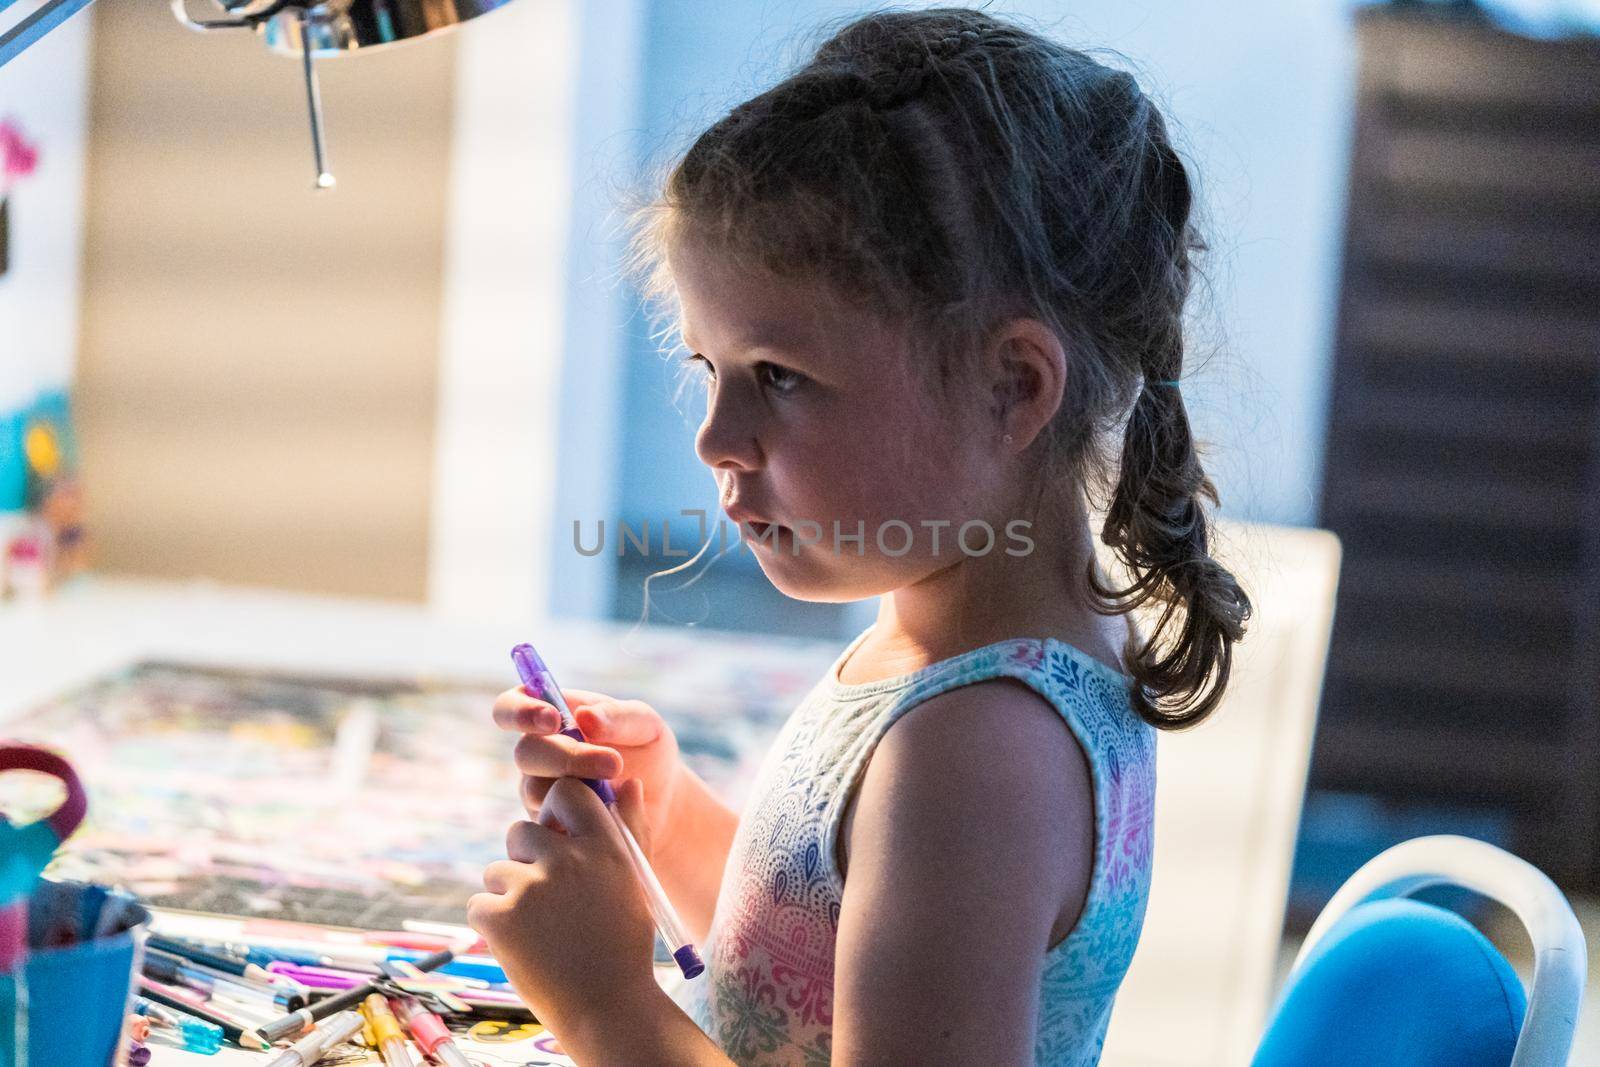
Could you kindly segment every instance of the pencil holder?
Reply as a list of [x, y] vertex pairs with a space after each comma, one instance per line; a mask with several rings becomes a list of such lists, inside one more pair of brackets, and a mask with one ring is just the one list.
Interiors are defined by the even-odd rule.
[[[61, 947], [49, 947], [53, 917], [80, 914], [86, 884], [43, 880], [31, 899], [29, 910], [30, 953], [25, 970], [27, 1006], [28, 1067], [110, 1067], [124, 1062], [123, 1027], [131, 1005], [134, 977], [141, 962], [149, 914], [142, 906], [130, 903], [100, 937]], [[15, 1059], [7, 1050], [0, 1050], [0, 1067], [13, 1067]]]

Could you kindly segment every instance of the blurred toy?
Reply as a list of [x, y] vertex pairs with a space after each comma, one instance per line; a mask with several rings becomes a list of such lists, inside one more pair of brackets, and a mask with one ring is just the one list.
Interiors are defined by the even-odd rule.
[[0, 277], [9, 270], [9, 194], [14, 184], [32, 174], [38, 163], [38, 148], [26, 141], [18, 127], [11, 120], [0, 121]]
[[0, 512], [5, 521], [0, 523], [0, 598], [39, 596], [87, 568], [87, 554], [82, 495], [76, 468], [76, 451], [66, 393], [58, 391], [45, 394], [19, 415], [0, 420]]

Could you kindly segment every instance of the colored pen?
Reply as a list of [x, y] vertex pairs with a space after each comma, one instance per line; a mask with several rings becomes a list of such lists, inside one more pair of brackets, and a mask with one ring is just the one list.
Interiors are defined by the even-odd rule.
[[[362, 985], [330, 996], [307, 1007], [283, 1016], [254, 1030], [251, 1036], [266, 1046], [284, 1038], [300, 1034], [315, 1023], [336, 1013], [359, 1005], [367, 996], [380, 990], [379, 982], [388, 979], [376, 979]], [[446, 949], [416, 962], [415, 966], [422, 971], [433, 971], [453, 959], [453, 953]]]
[[[476, 979], [495, 984], [509, 984], [509, 980], [501, 966], [490, 956], [458, 954], [450, 963], [439, 969], [440, 974]], [[388, 954], [388, 963], [412, 962], [421, 957], [420, 953], [403, 952]]]
[[390, 1005], [406, 1027], [413, 1041], [422, 1052], [446, 1067], [473, 1067], [452, 1040], [450, 1031], [439, 1017], [426, 1009], [417, 998], [409, 996], [392, 999]]
[[144, 977], [160, 983], [168, 995], [193, 1005], [223, 1010], [237, 1019], [252, 1024], [274, 1017], [281, 1009], [275, 1010], [262, 1002], [232, 995], [230, 991], [188, 972], [186, 968], [169, 969], [160, 960], [146, 959], [143, 968]]
[[304, 966], [277, 962], [267, 965], [270, 972], [296, 982], [310, 990], [339, 990], [353, 988], [372, 980], [370, 975], [329, 968]]
[[139, 996], [135, 1012], [150, 1019], [153, 1036], [160, 1036], [188, 1051], [204, 1055], [215, 1054], [224, 1039], [221, 1027], [180, 1011], [170, 1009], [150, 1000], [145, 996]]
[[[218, 941], [179, 938], [163, 935], [164, 939], [173, 944], [182, 944], [227, 960], [236, 965], [252, 964], [270, 971], [270, 964], [278, 962], [317, 967], [338, 967], [373, 974], [380, 973], [369, 959], [355, 960], [340, 960], [333, 956], [301, 946], [289, 947], [272, 942]], [[190, 955], [185, 951], [178, 951], [178, 955]]]
[[398, 981], [392, 984], [403, 993], [429, 997], [430, 1002], [440, 1005], [452, 1015], [465, 1015], [470, 1013], [470, 1007], [448, 990], [420, 986], [408, 981]]
[[147, 940], [149, 946], [225, 973], [252, 979], [259, 982], [270, 982], [270, 975], [260, 966], [227, 953], [214, 951], [209, 947], [185, 940], [152, 933]]
[[361, 940], [321, 939], [309, 936], [266, 935], [243, 933], [232, 944], [235, 949], [245, 948], [268, 954], [271, 958], [314, 965], [333, 966], [377, 971], [377, 965], [391, 955], [401, 951], [386, 945], [371, 943]]
[[476, 999], [470, 994], [453, 993], [450, 997], [461, 1002], [465, 1010], [457, 1013], [466, 1017], [480, 1019], [525, 1022], [539, 1022], [537, 1016], [526, 1004], [496, 1001], [484, 1001]]
[[409, 1051], [405, 1036], [396, 1017], [390, 1009], [386, 997], [381, 993], [373, 993], [364, 1000], [361, 1009], [386, 1067], [416, 1067]]
[[146, 973], [169, 984], [180, 985], [210, 995], [225, 996], [229, 999], [259, 1001], [276, 1007], [282, 1011], [294, 1011], [306, 1006], [307, 1000], [304, 988], [298, 985], [256, 984], [247, 979], [237, 978], [151, 947], [146, 950], [143, 967]]
[[347, 1011], [335, 1015], [268, 1063], [265, 1067], [312, 1067], [334, 1046], [349, 1040], [363, 1028], [363, 1017], [356, 1011]]
[[462, 947], [461, 940], [439, 935], [410, 931], [371, 931], [355, 932], [336, 930], [279, 920], [249, 920], [244, 925], [244, 935], [354, 947], [392, 948], [431, 952]]
[[[582, 779], [602, 801], [621, 835], [661, 937], [671, 951], [685, 978], [692, 979], [704, 971], [704, 964], [649, 864], [617, 808], [615, 794], [609, 782], [597, 779]], [[552, 675], [534, 648], [525, 643], [515, 647], [510, 654], [520, 677], [530, 694], [553, 705], [561, 717], [561, 733], [582, 743], [586, 740]]]
[[277, 1018], [281, 1010], [261, 1002], [234, 997], [221, 990], [212, 994], [206, 1001], [207, 1006], [225, 1013], [243, 1023], [252, 1026], [257, 1026]]
[[141, 976], [140, 985], [143, 996], [160, 1005], [194, 1017], [218, 1027], [225, 1039], [246, 1048], [261, 1049], [269, 1047], [270, 1042], [262, 1040], [256, 1033], [246, 1029], [236, 1021], [202, 1004], [193, 1003], [182, 996], [183, 990], [177, 990]]

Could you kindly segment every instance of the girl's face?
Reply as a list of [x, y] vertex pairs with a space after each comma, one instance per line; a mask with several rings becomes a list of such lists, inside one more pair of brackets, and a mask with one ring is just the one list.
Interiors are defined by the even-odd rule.
[[[697, 434], [696, 451], [718, 481], [722, 505], [771, 581], [790, 597], [833, 602], [876, 596], [914, 583], [966, 559], [956, 538], [964, 523], [982, 519], [994, 533], [993, 553], [1007, 548], [999, 432], [956, 406], [935, 400], [903, 332], [829, 298], [823, 289], [740, 272], [691, 242], [681, 242], [668, 256], [679, 299], [683, 339], [706, 378], [706, 414]], [[984, 530], [974, 526], [965, 541], [974, 553], [983, 548]]]

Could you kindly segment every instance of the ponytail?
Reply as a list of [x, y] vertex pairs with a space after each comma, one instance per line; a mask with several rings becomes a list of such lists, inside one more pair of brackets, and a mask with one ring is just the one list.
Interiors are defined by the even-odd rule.
[[1149, 316], [1155, 324], [1143, 347], [1143, 383], [1127, 420], [1118, 475], [1101, 537], [1125, 565], [1132, 581], [1121, 589], [1102, 584], [1091, 563], [1089, 585], [1108, 612], [1126, 613], [1152, 600], [1163, 606], [1148, 637], [1132, 639], [1124, 654], [1135, 682], [1134, 709], [1154, 726], [1175, 730], [1203, 721], [1218, 705], [1230, 677], [1234, 643], [1242, 639], [1253, 606], [1233, 575], [1209, 555], [1210, 522], [1203, 503], [1218, 504], [1217, 492], [1198, 459], [1178, 380], [1183, 356], [1182, 309], [1189, 290], [1189, 248], [1198, 246], [1189, 227], [1191, 194], [1185, 168], [1171, 147], [1159, 111], [1150, 108], [1144, 183], [1151, 203], [1166, 225], [1151, 228], [1163, 237], [1152, 251], [1164, 266], [1165, 284], [1153, 295], [1167, 313]]
[[1198, 461], [1181, 395], [1174, 382], [1148, 380], [1129, 417], [1120, 471], [1101, 537], [1126, 566], [1133, 580], [1124, 588], [1106, 587], [1090, 566], [1090, 589], [1118, 614], [1132, 611], [1152, 600], [1164, 605], [1149, 636], [1131, 641], [1125, 655], [1136, 684], [1133, 705], [1142, 718], [1156, 726], [1171, 729], [1196, 725], [1217, 706], [1230, 677], [1234, 643], [1242, 639], [1252, 605], [1232, 574], [1209, 555], [1209, 522], [1202, 500], [1217, 504], [1216, 490]]

